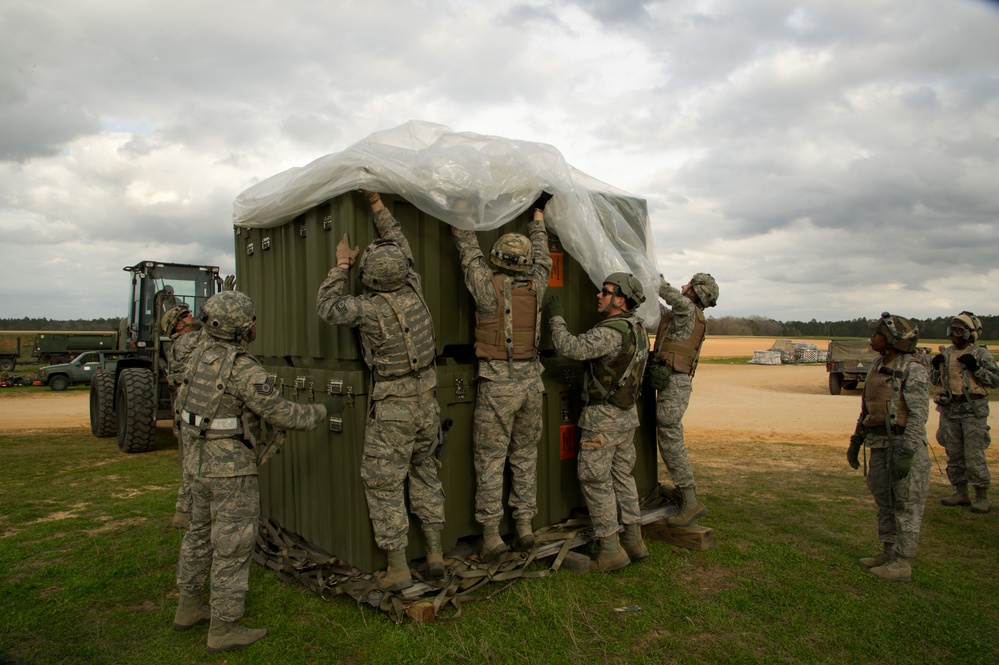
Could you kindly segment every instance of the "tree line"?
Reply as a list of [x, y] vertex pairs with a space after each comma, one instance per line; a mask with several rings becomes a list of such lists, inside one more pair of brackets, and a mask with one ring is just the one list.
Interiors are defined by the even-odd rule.
[[0, 318], [0, 330], [7, 331], [113, 331], [118, 329], [120, 317], [88, 319], [57, 320], [45, 318], [22, 317], [24, 318]]
[[[770, 337], [852, 337], [865, 338], [870, 336], [869, 319], [861, 318], [850, 320], [820, 322], [814, 319], [807, 322], [795, 321], [782, 322], [769, 318], [755, 315], [747, 317], [709, 317], [707, 327], [709, 333], [713, 335], [763, 336]], [[954, 315], [932, 318], [911, 320], [918, 326], [920, 337], [926, 339], [947, 339], [946, 331]], [[999, 315], [978, 315], [982, 322], [984, 339], [999, 339]]]

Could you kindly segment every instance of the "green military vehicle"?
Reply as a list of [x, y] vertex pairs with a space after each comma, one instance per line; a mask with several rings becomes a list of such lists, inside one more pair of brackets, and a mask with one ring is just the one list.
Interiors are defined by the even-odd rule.
[[21, 340], [19, 336], [5, 335], [0, 335], [0, 371], [5, 372], [12, 372], [15, 368], [21, 352]]
[[118, 337], [119, 350], [126, 353], [116, 355], [113, 363], [108, 356], [100, 367], [94, 369], [90, 389], [90, 418], [92, 434], [97, 437], [116, 436], [120, 450], [127, 453], [147, 452], [154, 443], [157, 420], [172, 418], [171, 396], [166, 379], [165, 351], [169, 348], [170, 339], [160, 332], [160, 319], [165, 312], [177, 305], [185, 304], [194, 312], [198, 312], [205, 301], [220, 290], [222, 285], [218, 267], [143, 261], [133, 266], [127, 266], [122, 269], [132, 274], [128, 315], [122, 322]]
[[40, 368], [38, 374], [43, 385], [48, 385], [52, 391], [63, 391], [72, 385], [90, 383], [95, 371], [102, 368], [113, 370], [118, 358], [128, 352], [114, 351], [89, 351], [81, 354], [68, 363], [49, 365]]
[[834, 340], [829, 342], [826, 364], [828, 376], [829, 391], [831, 395], [840, 395], [843, 389], [852, 390], [856, 389], [860, 383], [866, 380], [868, 370], [878, 354], [871, 349], [867, 340]]
[[33, 356], [41, 364], [52, 364], [69, 363], [73, 358], [86, 351], [114, 350], [118, 348], [118, 331], [90, 331], [88, 332], [47, 332], [38, 334], [35, 340]]

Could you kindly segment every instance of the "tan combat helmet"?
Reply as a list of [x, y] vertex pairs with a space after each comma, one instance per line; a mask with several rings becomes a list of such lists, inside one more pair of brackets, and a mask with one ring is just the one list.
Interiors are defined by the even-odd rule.
[[957, 337], [962, 337], [967, 341], [974, 342], [981, 338], [983, 331], [981, 320], [971, 312], [967, 311], [963, 311], [952, 319], [947, 331], [948, 336], [951, 336], [951, 330], [959, 327], [965, 330], [967, 334], [959, 334], [953, 336]]
[[530, 240], [524, 235], [517, 233], [507, 233], [500, 237], [494, 244], [490, 252], [490, 259], [493, 264], [500, 268], [516, 272], [529, 272], [533, 264], [533, 250]]
[[704, 273], [698, 272], [691, 279], [690, 286], [697, 296], [703, 308], [707, 308], [716, 306], [719, 295], [719, 288], [715, 279], [708, 273]]
[[616, 285], [620, 292], [629, 302], [629, 308], [633, 309], [645, 302], [646, 298], [641, 284], [635, 276], [629, 273], [617, 272], [608, 276], [603, 283], [608, 283]]
[[903, 353], [910, 353], [914, 351], [918, 342], [918, 328], [909, 319], [883, 311], [881, 318], [872, 322], [871, 327], [875, 332], [879, 332], [884, 335], [890, 346]]
[[410, 265], [409, 261], [399, 244], [392, 239], [380, 238], [373, 241], [365, 250], [359, 261], [358, 268], [359, 276], [364, 286], [373, 291], [380, 292], [389, 292], [397, 290], [405, 284]]
[[245, 338], [252, 342], [251, 330], [256, 319], [254, 302], [250, 297], [239, 291], [223, 291], [208, 299], [202, 308], [201, 318], [204, 324], [203, 329], [211, 336], [227, 341], [238, 342]]
[[161, 330], [163, 334], [168, 336], [173, 334], [179, 321], [191, 312], [187, 305], [179, 305], [168, 310], [161, 319]]

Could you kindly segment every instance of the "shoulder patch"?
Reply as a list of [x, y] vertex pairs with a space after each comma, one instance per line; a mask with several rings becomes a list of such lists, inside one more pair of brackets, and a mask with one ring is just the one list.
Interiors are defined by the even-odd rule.
[[253, 384], [255, 390], [258, 394], [266, 396], [275, 393], [276, 374], [267, 374], [265, 381], [262, 383], [257, 383]]

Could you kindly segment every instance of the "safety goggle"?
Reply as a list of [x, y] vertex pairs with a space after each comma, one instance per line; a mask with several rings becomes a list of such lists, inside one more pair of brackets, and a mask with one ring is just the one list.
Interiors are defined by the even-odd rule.
[[952, 325], [947, 328], [947, 336], [950, 337], [960, 338], [966, 340], [970, 339], [971, 333], [965, 326]]

